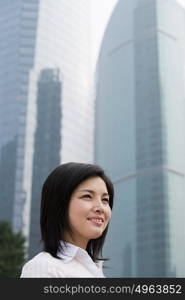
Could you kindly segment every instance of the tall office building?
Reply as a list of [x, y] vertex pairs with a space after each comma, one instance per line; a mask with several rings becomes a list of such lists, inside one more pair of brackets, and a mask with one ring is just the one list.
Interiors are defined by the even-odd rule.
[[[39, 139], [35, 129], [40, 128], [37, 123], [42, 121], [43, 116], [39, 115], [41, 99], [38, 95], [38, 88], [43, 80], [43, 76], [49, 76], [41, 70], [58, 70], [62, 84], [62, 95], [60, 108], [62, 117], [60, 131], [60, 139], [57, 131], [60, 144], [60, 152], [57, 144], [56, 161], [52, 163], [55, 168], [59, 155], [62, 162], [73, 161], [91, 162], [93, 158], [93, 105], [89, 87], [91, 78], [89, 19], [89, 1], [83, 0], [61, 0], [57, 1], [49, 0], [18, 0], [14, 1], [8, 0], [0, 0], [1, 9], [0, 14], [0, 86], [0, 205], [0, 219], [10, 220], [15, 231], [22, 231], [27, 238], [27, 244], [33, 240], [29, 239], [31, 222], [33, 236], [34, 208], [36, 204], [32, 203], [35, 196], [32, 190], [35, 180], [35, 176], [42, 178], [42, 169], [39, 174], [35, 175], [36, 161], [39, 151]], [[53, 167], [48, 161], [47, 170]], [[31, 210], [33, 214], [30, 220]], [[59, 124], [58, 118], [55, 123]], [[54, 114], [51, 109], [50, 114]], [[43, 153], [43, 158], [47, 156]], [[50, 102], [49, 97], [46, 101]]]
[[105, 251], [106, 255], [111, 258], [107, 276], [146, 277], [185, 277], [185, 232], [184, 228], [185, 210], [184, 196], [185, 192], [185, 139], [183, 135], [185, 128], [185, 92], [184, 88], [185, 78], [185, 9], [174, 0], [132, 0], [130, 1], [120, 1], [114, 11], [105, 33], [97, 67], [97, 93], [96, 106], [95, 161], [103, 166], [113, 180], [116, 190], [115, 205]]
[[41, 247], [40, 242], [41, 238], [40, 229], [40, 208], [41, 190], [43, 183], [50, 172], [60, 164], [61, 133], [60, 131], [62, 118], [61, 113], [62, 84], [60, 80], [60, 75], [57, 69], [55, 70], [49, 69], [42, 70], [38, 81], [37, 96], [37, 118], [35, 136], [33, 166], [32, 195], [31, 207], [30, 228], [29, 257], [33, 257], [38, 251], [39, 247]]
[[0, 3], [1, 8], [0, 13], [0, 103], [0, 191], [0, 219], [8, 220], [12, 223], [14, 230], [18, 231], [22, 229], [23, 223], [22, 216], [22, 212], [26, 199], [26, 193], [27, 177], [23, 178], [25, 162], [26, 158], [25, 154], [26, 148], [26, 134], [28, 93], [29, 79], [29, 72], [34, 64], [34, 57], [36, 41], [36, 31], [38, 19], [39, 1], [21, 1], [1, 0]]

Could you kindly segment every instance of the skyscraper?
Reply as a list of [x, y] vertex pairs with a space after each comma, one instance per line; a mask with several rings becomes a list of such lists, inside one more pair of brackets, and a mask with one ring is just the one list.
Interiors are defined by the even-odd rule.
[[62, 118], [61, 114], [62, 84], [59, 75], [58, 70], [48, 69], [42, 70], [38, 81], [37, 98], [37, 125], [35, 133], [34, 153], [33, 164], [32, 197], [31, 206], [30, 229], [29, 256], [32, 257], [37, 253], [40, 246], [40, 241], [41, 237], [40, 232], [40, 208], [41, 190], [43, 183], [50, 172], [60, 164], [61, 133], [61, 124]]
[[103, 40], [97, 68], [96, 131], [95, 161], [103, 166], [110, 175], [114, 182], [116, 190], [115, 206], [113, 213], [105, 254], [111, 258], [110, 267], [107, 271], [107, 275], [111, 276], [146, 277], [185, 277], [185, 232], [184, 228], [185, 210], [184, 198], [185, 186], [185, 139], [183, 134], [185, 127], [185, 106], [184, 97], [185, 61], [184, 57], [185, 37], [185, 12], [183, 7], [173, 0], [132, 0], [127, 2], [120, 1], [115, 9], [108, 26]]
[[34, 64], [34, 59], [36, 39], [36, 32], [38, 17], [39, 1], [9, 1], [1, 0], [0, 21], [1, 23], [0, 30], [0, 84], [0, 136], [0, 218], [11, 222], [15, 231], [21, 230], [23, 225], [22, 212], [26, 199], [26, 191], [24, 187], [23, 177], [25, 164], [26, 133], [27, 115], [27, 106], [29, 79], [29, 73]]
[[[94, 108], [90, 89], [91, 69], [89, 48], [90, 44], [89, 23], [89, 2], [85, 0], [62, 0], [58, 1], [48, 0], [23, 0], [11, 1], [0, 0], [1, 9], [0, 14], [0, 36], [0, 75], [1, 79], [0, 102], [0, 219], [10, 220], [15, 231], [21, 231], [31, 243], [30, 232], [30, 223], [33, 236], [34, 208], [36, 204], [35, 196], [32, 189], [35, 181], [34, 177], [44, 178], [40, 167], [39, 174], [35, 174], [36, 166], [36, 159], [39, 155], [39, 139], [47, 135], [45, 130], [38, 139], [38, 131], [35, 136], [36, 129], [40, 128], [45, 113], [47, 114], [49, 110], [43, 108], [43, 114], [39, 116], [41, 96], [38, 96], [38, 89], [44, 80], [42, 76], [47, 77], [49, 70], [58, 70], [60, 79], [57, 84], [62, 84], [61, 103], [60, 107], [62, 118], [60, 122], [61, 127], [56, 130], [60, 144], [56, 146], [57, 151], [56, 155], [57, 159], [53, 164], [54, 169], [59, 157], [61, 162], [74, 161], [89, 162], [93, 160], [93, 116]], [[58, 114], [54, 123], [59, 125], [58, 112], [54, 111]], [[50, 170], [52, 166], [49, 161], [46, 170]], [[48, 89], [55, 83], [51, 80]], [[48, 155], [43, 152], [43, 159]], [[32, 208], [32, 217], [30, 220], [30, 212]], [[50, 102], [48, 97], [45, 102]], [[50, 110], [50, 115], [54, 112]], [[33, 199], [35, 204], [31, 203]]]

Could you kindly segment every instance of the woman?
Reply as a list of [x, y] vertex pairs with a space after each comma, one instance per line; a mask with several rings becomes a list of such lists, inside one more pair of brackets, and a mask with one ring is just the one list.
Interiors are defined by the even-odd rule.
[[99, 166], [91, 164], [87, 164], [70, 162], [63, 164], [58, 167], [49, 175], [44, 184], [42, 190], [40, 223], [42, 239], [44, 246], [44, 251], [38, 254], [23, 266], [21, 277], [48, 277], [52, 278], [57, 277], [104, 277], [102, 270], [102, 249], [107, 231], [113, 204], [114, 189], [110, 180]]

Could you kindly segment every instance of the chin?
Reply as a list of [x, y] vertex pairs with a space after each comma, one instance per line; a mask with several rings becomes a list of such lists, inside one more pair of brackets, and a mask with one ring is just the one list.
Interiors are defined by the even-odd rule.
[[95, 239], [100, 237], [103, 233], [103, 231], [99, 232], [101, 231], [97, 232], [95, 232], [90, 235], [90, 239]]

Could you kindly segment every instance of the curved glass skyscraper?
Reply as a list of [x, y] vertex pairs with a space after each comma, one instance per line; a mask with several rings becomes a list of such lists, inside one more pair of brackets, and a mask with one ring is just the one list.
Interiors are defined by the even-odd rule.
[[185, 141], [184, 133], [185, 127], [185, 50], [185, 9], [174, 0], [134, 0], [124, 1], [120, 0], [113, 13], [105, 33], [97, 66], [97, 93], [96, 104], [95, 161], [104, 167], [114, 182], [116, 191], [115, 204], [105, 254], [111, 259], [107, 271], [107, 276], [118, 277], [185, 277]]

